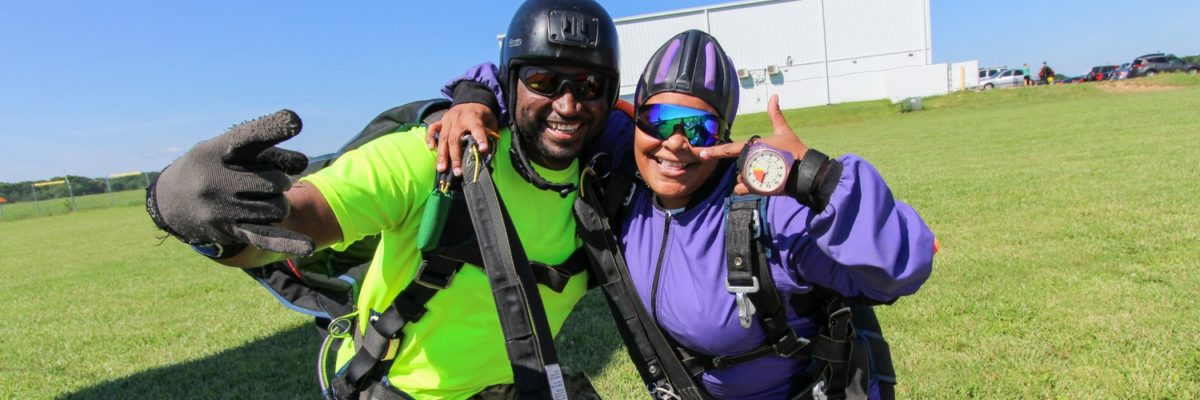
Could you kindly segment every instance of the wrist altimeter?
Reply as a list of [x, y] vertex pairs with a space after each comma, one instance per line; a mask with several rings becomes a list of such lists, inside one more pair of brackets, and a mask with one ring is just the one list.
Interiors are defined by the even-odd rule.
[[802, 204], [819, 212], [823, 210], [828, 203], [841, 175], [842, 169], [841, 163], [814, 149], [808, 149], [799, 161], [790, 152], [753, 139], [739, 158], [739, 173], [743, 183], [751, 193], [762, 195], [786, 195], [795, 199]]
[[753, 141], [748, 147], [739, 167], [742, 180], [750, 192], [761, 195], [778, 195], [784, 193], [795, 160], [791, 153], [759, 141]]

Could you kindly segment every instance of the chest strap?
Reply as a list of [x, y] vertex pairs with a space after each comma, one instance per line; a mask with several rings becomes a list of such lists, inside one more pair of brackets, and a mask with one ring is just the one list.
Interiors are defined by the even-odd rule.
[[[529, 263], [536, 282], [558, 293], [563, 291], [571, 278], [587, 270], [587, 255], [582, 247], [575, 251], [569, 258], [559, 265], [551, 265], [531, 260]], [[483, 260], [477, 241], [470, 240], [459, 245], [438, 249], [424, 254], [426, 259], [435, 258], [440, 258], [461, 264], [470, 264], [474, 266], [483, 266]], [[452, 276], [447, 276], [443, 279], [438, 276], [430, 276], [423, 278], [419, 272], [416, 282], [443, 290], [449, 283]]]

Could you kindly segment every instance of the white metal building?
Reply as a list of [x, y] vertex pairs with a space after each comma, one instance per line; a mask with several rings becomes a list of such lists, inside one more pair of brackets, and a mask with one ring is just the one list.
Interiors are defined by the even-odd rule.
[[671, 37], [687, 29], [699, 29], [715, 35], [739, 69], [742, 87], [740, 113], [765, 111], [770, 94], [779, 94], [782, 108], [793, 108], [844, 102], [889, 98], [894, 101], [908, 97], [940, 94], [974, 84], [963, 80], [977, 75], [960, 73], [977, 70], [971, 65], [932, 64], [929, 0], [749, 0], [616, 19], [621, 45], [621, 95], [630, 100], [643, 67], [655, 50]]

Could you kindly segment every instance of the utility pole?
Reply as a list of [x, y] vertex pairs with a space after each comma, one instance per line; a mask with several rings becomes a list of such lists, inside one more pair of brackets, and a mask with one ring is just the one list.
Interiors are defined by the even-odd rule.
[[64, 170], [64, 179], [68, 188], [69, 198], [70, 199], [71, 211], [73, 212], [77, 211], [75, 201], [73, 197], [73, 191], [69, 179], [69, 177]]

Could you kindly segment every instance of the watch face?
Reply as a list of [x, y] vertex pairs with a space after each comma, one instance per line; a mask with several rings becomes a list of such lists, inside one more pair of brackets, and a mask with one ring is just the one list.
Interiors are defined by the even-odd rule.
[[773, 193], [783, 188], [789, 167], [783, 156], [774, 150], [765, 149], [750, 154], [746, 160], [742, 174], [744, 183], [753, 191], [759, 193]]

